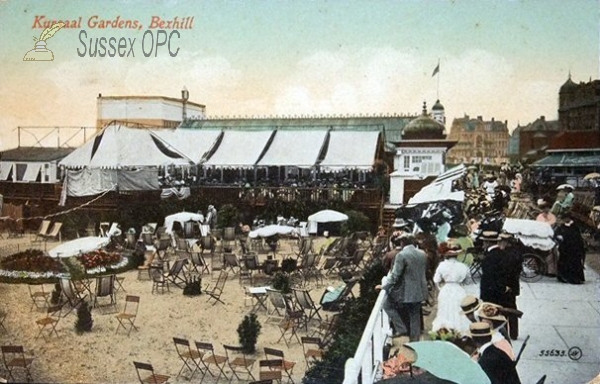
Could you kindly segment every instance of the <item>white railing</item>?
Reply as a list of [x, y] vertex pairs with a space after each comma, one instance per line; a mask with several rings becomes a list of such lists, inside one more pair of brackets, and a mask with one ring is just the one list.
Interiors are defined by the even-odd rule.
[[354, 356], [346, 360], [343, 384], [372, 384], [375, 380], [378, 368], [382, 364], [383, 354], [383, 348], [387, 337], [390, 333], [389, 320], [387, 313], [383, 309], [383, 304], [386, 299], [386, 292], [382, 290], [379, 294], [374, 306]]

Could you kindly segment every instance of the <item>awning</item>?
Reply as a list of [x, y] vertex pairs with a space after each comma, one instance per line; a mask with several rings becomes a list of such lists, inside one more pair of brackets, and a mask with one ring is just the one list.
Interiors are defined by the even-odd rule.
[[0, 162], [0, 181], [6, 181], [12, 169], [13, 165], [12, 163], [8, 163]]
[[535, 167], [586, 167], [590, 166], [592, 167], [600, 165], [600, 153], [584, 154], [564, 154], [553, 154], [535, 162], [530, 166]]
[[269, 130], [265, 131], [225, 131], [222, 139], [215, 153], [203, 164], [204, 166], [220, 168], [252, 168], [259, 158], [266, 146], [266, 145], [274, 131]]
[[259, 166], [295, 166], [301, 168], [309, 168], [315, 165], [327, 134], [327, 130], [315, 131], [280, 131], [275, 132], [275, 136], [269, 148], [264, 156], [257, 164]]
[[186, 129], [179, 128], [174, 130], [166, 129], [161, 129], [151, 130], [152, 134], [158, 137], [178, 150], [193, 161], [194, 163], [199, 164], [205, 155], [213, 148], [222, 132], [221, 130], [211, 129], [212, 130]]
[[348, 169], [371, 170], [375, 160], [376, 151], [379, 141], [380, 131], [331, 131], [327, 152], [324, 159], [320, 164], [322, 170], [328, 172], [333, 172]]
[[463, 163], [441, 174], [430, 184], [424, 187], [411, 198], [408, 203], [409, 205], [416, 204], [429, 203], [449, 200], [461, 202], [464, 201], [464, 191], [452, 191], [452, 185], [455, 180], [461, 178], [467, 170]]
[[35, 164], [28, 164], [25, 173], [23, 177], [23, 181], [36, 181], [39, 175], [42, 166], [41, 164], [37, 164], [33, 163]]

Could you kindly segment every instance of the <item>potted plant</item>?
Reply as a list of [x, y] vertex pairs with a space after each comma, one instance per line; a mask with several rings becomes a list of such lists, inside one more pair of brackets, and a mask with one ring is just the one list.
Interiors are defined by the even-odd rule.
[[277, 272], [274, 276], [271, 284], [273, 289], [277, 290], [284, 294], [288, 294], [291, 293], [290, 278], [288, 274], [281, 272]]
[[254, 353], [256, 349], [256, 344], [258, 336], [261, 330], [261, 325], [258, 320], [256, 315], [252, 312], [250, 315], [246, 315], [238, 327], [237, 330], [239, 338], [239, 342], [242, 348], [245, 353]]

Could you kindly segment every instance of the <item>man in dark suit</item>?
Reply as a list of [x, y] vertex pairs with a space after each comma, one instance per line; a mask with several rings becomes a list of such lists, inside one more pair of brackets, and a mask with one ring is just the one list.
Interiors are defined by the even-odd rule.
[[388, 293], [388, 297], [391, 303], [397, 308], [399, 312], [407, 314], [409, 319], [409, 329], [408, 331], [406, 325], [401, 319], [395, 322], [394, 326], [396, 334], [404, 334], [409, 331], [410, 341], [419, 341], [421, 330], [421, 311], [422, 303], [427, 299], [428, 291], [426, 279], [427, 257], [424, 251], [420, 250], [415, 246], [416, 242], [413, 236], [405, 235], [398, 239], [402, 250], [396, 255], [392, 269], [385, 282], [381, 285], [376, 286], [376, 289], [384, 289]]
[[484, 243], [484, 256], [481, 265], [480, 298], [482, 301], [497, 304], [503, 307], [510, 303], [510, 287], [507, 268], [505, 262], [507, 257], [506, 253], [499, 245], [500, 238], [498, 232], [488, 231], [483, 231], [480, 238]]
[[510, 359], [507, 354], [492, 344], [492, 331], [490, 325], [484, 322], [477, 322], [470, 325], [470, 335], [477, 346], [477, 357], [479, 365], [489, 378], [492, 384], [520, 384], [521, 382], [517, 372], [515, 362]]
[[508, 321], [508, 329], [511, 340], [517, 340], [519, 331], [518, 324], [519, 316], [515, 314], [518, 311], [516, 299], [520, 294], [520, 276], [522, 269], [522, 260], [523, 262], [522, 252], [515, 246], [512, 235], [503, 233], [499, 235], [500, 239], [499, 248], [504, 251], [505, 257], [503, 260], [503, 267], [506, 275], [508, 290], [504, 296], [505, 301], [503, 307], [507, 309], [512, 309], [516, 311], [512, 314], [506, 314]]

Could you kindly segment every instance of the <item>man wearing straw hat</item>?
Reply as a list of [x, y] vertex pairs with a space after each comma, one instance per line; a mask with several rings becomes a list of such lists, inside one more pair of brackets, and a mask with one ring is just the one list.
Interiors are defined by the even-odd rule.
[[508, 274], [505, 263], [506, 253], [499, 245], [500, 238], [498, 233], [494, 231], [483, 231], [480, 237], [484, 244], [484, 257], [481, 264], [480, 299], [485, 302], [491, 302], [503, 306], [510, 301], [509, 293], [510, 289], [508, 278]]
[[521, 382], [517, 372], [515, 362], [510, 359], [505, 352], [504, 352], [492, 344], [492, 330], [490, 324], [483, 322], [477, 322], [470, 325], [470, 335], [477, 347], [477, 354], [476, 358], [479, 364], [490, 380], [492, 384], [520, 384]]

